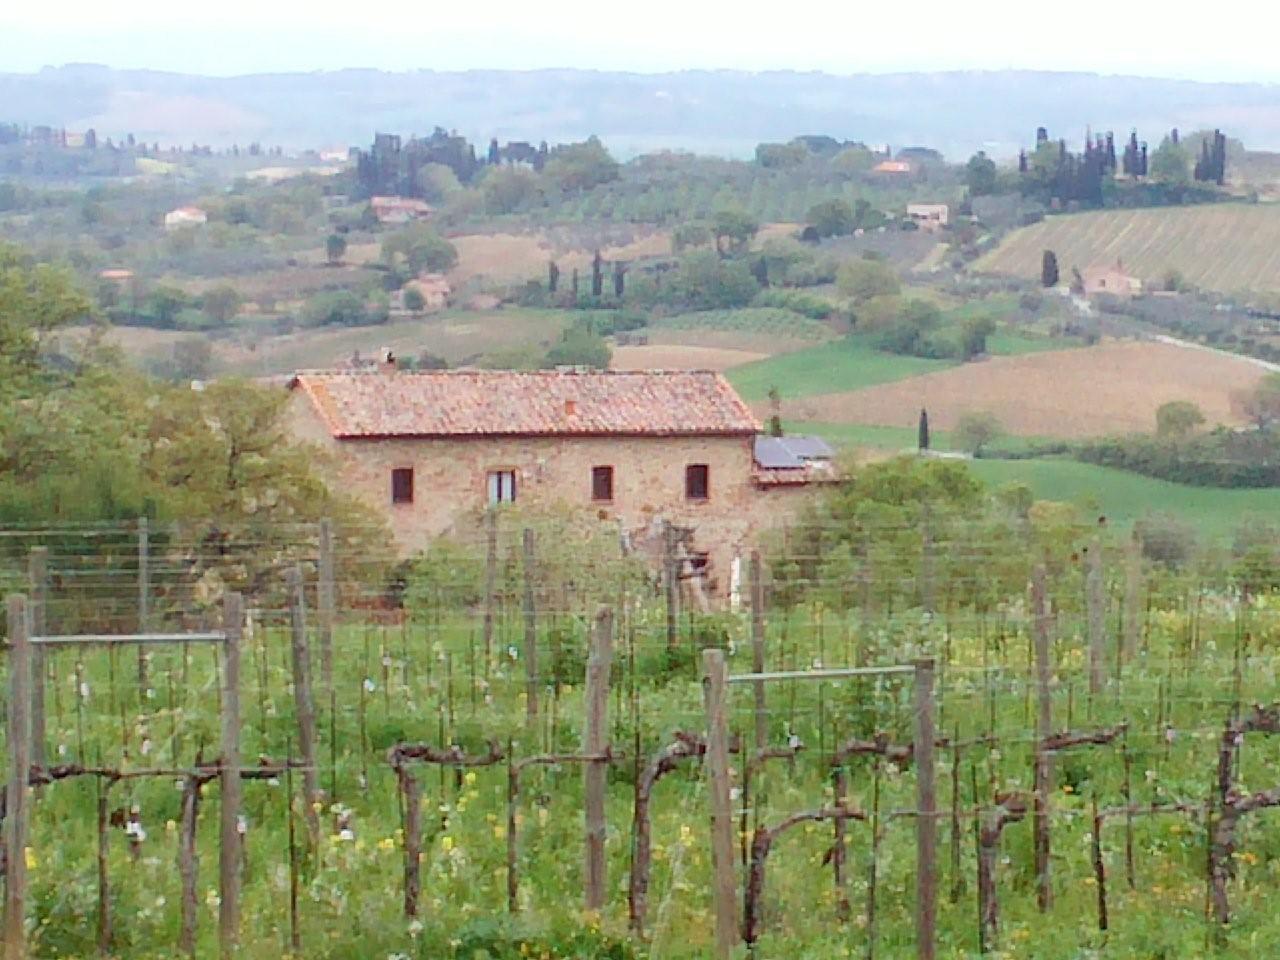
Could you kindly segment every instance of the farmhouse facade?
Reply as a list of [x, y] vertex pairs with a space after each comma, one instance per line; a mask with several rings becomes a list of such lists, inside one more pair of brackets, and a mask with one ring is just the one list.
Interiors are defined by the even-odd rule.
[[907, 217], [917, 224], [920, 229], [931, 232], [940, 230], [949, 224], [949, 205], [944, 203], [909, 203], [906, 209]]
[[164, 215], [164, 225], [167, 230], [172, 230], [192, 226], [202, 226], [208, 222], [208, 216], [206, 211], [198, 207], [192, 206], [183, 206], [170, 211]]
[[416, 220], [429, 218], [433, 212], [433, 208], [423, 201], [399, 196], [375, 196], [370, 199], [370, 206], [377, 221], [383, 224], [405, 224]]
[[763, 463], [756, 458], [761, 424], [719, 373], [696, 371], [591, 372], [397, 371], [385, 364], [373, 372], [303, 372], [291, 379], [291, 418], [296, 436], [331, 451], [341, 487], [384, 515], [403, 553], [416, 552], [440, 536], [466, 536], [477, 529], [487, 510], [512, 503], [535, 507], [566, 506], [586, 517], [617, 524], [624, 541], [645, 545], [660, 539], [667, 523], [683, 532], [682, 554], [704, 593], [723, 596], [731, 590], [740, 559], [764, 529], [779, 524], [818, 483], [833, 481], [829, 448], [808, 443], [769, 449]]
[[1121, 261], [1117, 260], [1114, 264], [1088, 266], [1082, 273], [1085, 296], [1091, 296], [1105, 294], [1126, 298], [1140, 295], [1143, 289], [1141, 280], [1126, 273]]

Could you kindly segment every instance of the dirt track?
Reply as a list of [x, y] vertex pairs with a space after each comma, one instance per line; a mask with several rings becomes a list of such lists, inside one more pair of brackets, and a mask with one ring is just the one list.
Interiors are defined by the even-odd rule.
[[964, 412], [991, 411], [1008, 432], [1018, 435], [1075, 438], [1154, 430], [1156, 408], [1170, 400], [1188, 400], [1200, 406], [1209, 424], [1238, 424], [1240, 420], [1231, 410], [1231, 392], [1254, 385], [1266, 372], [1247, 361], [1164, 343], [1119, 341], [1087, 348], [992, 359], [854, 392], [816, 396], [784, 404], [784, 416], [793, 419], [915, 427], [921, 407], [927, 408], [932, 426], [950, 429]]

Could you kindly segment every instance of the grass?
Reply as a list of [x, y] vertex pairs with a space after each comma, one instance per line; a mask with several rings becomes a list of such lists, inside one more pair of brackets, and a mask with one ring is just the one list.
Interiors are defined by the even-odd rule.
[[899, 380], [951, 366], [952, 362], [896, 355], [874, 350], [864, 337], [854, 336], [834, 342], [744, 365], [728, 372], [729, 380], [747, 401], [759, 401], [765, 399], [770, 388], [776, 386], [785, 398], [789, 398], [848, 391]]
[[658, 319], [650, 326], [659, 330], [703, 330], [774, 334], [785, 338], [815, 341], [827, 340], [833, 336], [831, 328], [823, 322], [811, 319], [786, 309], [763, 307], [745, 307], [737, 309], [714, 310], [691, 312]]
[[1217, 204], [1192, 207], [1105, 211], [1053, 216], [1041, 222], [1012, 232], [997, 248], [974, 263], [975, 269], [1038, 279], [1044, 250], [1055, 251], [1065, 282], [1073, 269], [1122, 259], [1126, 270], [1147, 281], [1159, 281], [1170, 270], [1178, 270], [1187, 282], [1199, 287], [1229, 293], [1243, 290], [1280, 291], [1280, 208], [1266, 205]]
[[[340, 832], [338, 806], [322, 810], [317, 852], [302, 859], [301, 950], [288, 949], [288, 796], [285, 782], [246, 782], [243, 958], [403, 957], [418, 960], [659, 957], [686, 960], [709, 956], [711, 864], [705, 779], [696, 763], [681, 764], [652, 794], [654, 859], [647, 948], [628, 934], [625, 896], [636, 757], [649, 758], [679, 730], [704, 729], [694, 624], [723, 630], [731, 673], [752, 669], [744, 617], [680, 617], [678, 648], [666, 649], [664, 611], [645, 582], [633, 580], [613, 662], [618, 701], [608, 696], [610, 740], [622, 752], [607, 781], [607, 904], [597, 917], [582, 913], [583, 773], [574, 765], [529, 768], [516, 809], [521, 913], [506, 915], [506, 764], [457, 771], [415, 766], [423, 803], [422, 910], [415, 924], [402, 916], [403, 819], [386, 749], [396, 742], [456, 743], [470, 755], [513, 742], [516, 755], [579, 751], [584, 689], [570, 678], [555, 698], [545, 692], [539, 727], [525, 730], [520, 619], [503, 603], [492, 660], [477, 648], [479, 608], [465, 606], [479, 588], [484, 548], [471, 544], [465, 580], [451, 564], [433, 602], [402, 628], [360, 623], [361, 610], [347, 610], [335, 640], [335, 718], [319, 686], [321, 784], [350, 815]], [[937, 568], [947, 579], [945, 612], [924, 618], [915, 600], [914, 539], [877, 544], [874, 607], [848, 610], [848, 556], [835, 552], [811, 603], [768, 611], [765, 645], [770, 666], [890, 664], [926, 654], [940, 661], [939, 732], [967, 743], [958, 780], [949, 780], [951, 750], [939, 750], [939, 881], [944, 892], [960, 881], [958, 901], [939, 896], [939, 958], [976, 957], [970, 789], [984, 805], [994, 792], [1028, 788], [1032, 722], [1023, 591], [1031, 553], [1009, 540], [989, 556], [941, 553]], [[1116, 745], [1065, 750], [1055, 763], [1052, 833], [1056, 906], [1044, 916], [1035, 907], [1029, 822], [1011, 825], [1002, 842], [998, 884], [1005, 956], [1076, 960], [1083, 956], [1182, 957], [1203, 938], [1203, 830], [1192, 817], [1139, 818], [1134, 826], [1137, 889], [1124, 885], [1122, 824], [1108, 829], [1103, 848], [1110, 875], [1110, 931], [1097, 932], [1089, 848], [1089, 802], [1121, 803], [1125, 768]], [[1223, 595], [1191, 595], [1176, 573], [1153, 571], [1140, 655], [1101, 697], [1087, 698], [1078, 570], [1054, 571], [1054, 728], [1104, 727], [1128, 720], [1138, 802], [1202, 801], [1232, 697], [1234, 641], [1242, 635]], [[133, 766], [187, 765], [198, 749], [216, 753], [217, 675], [208, 651], [156, 647], [150, 665], [154, 696], [139, 689], [129, 664], [101, 650], [48, 652], [50, 754], [114, 767], [131, 750]], [[911, 742], [911, 684], [883, 679], [768, 687], [769, 743], [797, 736], [807, 747], [793, 764], [765, 764], [751, 773], [747, 829], [831, 802], [828, 761], [834, 740], [880, 732], [892, 743]], [[865, 955], [869, 827], [857, 822], [848, 828], [851, 922], [839, 923], [824, 855], [832, 844], [829, 824], [797, 829], [780, 838], [767, 864], [767, 914], [759, 956], [812, 960]], [[32, 795], [29, 926], [38, 956], [91, 956], [96, 898], [95, 786], [81, 778], [56, 783]], [[180, 887], [174, 864], [180, 796], [171, 777], [116, 783], [107, 809], [136, 807], [146, 834], [135, 859], [118, 829], [107, 833], [117, 956], [149, 960], [175, 955]], [[241, 705], [245, 764], [297, 747], [283, 610], [265, 596], [254, 601], [258, 626], [244, 641]], [[1242, 828], [1237, 878], [1230, 887], [1235, 916], [1220, 958], [1264, 957], [1280, 933], [1270, 896], [1279, 849], [1262, 816]], [[886, 816], [877, 860], [879, 957], [914, 957], [912, 924], [915, 830], [909, 817]], [[916, 771], [856, 756], [848, 765], [848, 803], [862, 810], [912, 810]], [[201, 807], [198, 956], [213, 956], [216, 925], [218, 789], [210, 784]], [[542, 670], [563, 650], [577, 658], [565, 678], [581, 677], [589, 601], [566, 590], [552, 617], [539, 617]], [[1236, 688], [1246, 703], [1270, 699], [1280, 656], [1260, 639]], [[1240, 780], [1259, 787], [1277, 782], [1274, 752], [1260, 747], [1240, 753]], [[1249, 630], [1261, 639], [1280, 630], [1280, 607], [1262, 595], [1249, 610]], [[751, 729], [751, 692], [733, 686], [728, 702], [730, 730]], [[953, 789], [962, 817], [958, 875], [951, 874], [949, 813]], [[550, 553], [540, 571], [553, 597], [567, 580]], [[999, 598], [978, 612], [968, 601], [978, 579]], [[308, 843], [295, 800], [299, 843]], [[620, 585], [601, 573], [607, 596]], [[1179, 733], [1166, 745], [1162, 721]]]
[[[1124, 528], [1149, 514], [1166, 513], [1180, 517], [1203, 535], [1215, 538], [1231, 537], [1249, 519], [1280, 515], [1280, 489], [1240, 490], [1195, 487], [1172, 483], [1110, 468], [1058, 458], [1016, 460], [981, 459], [968, 461], [973, 473], [993, 488], [1013, 481], [1027, 484], [1038, 499], [1078, 503], [1107, 516], [1111, 524]], [[914, 428], [811, 422], [786, 423], [789, 432], [817, 434], [839, 449], [866, 449], [887, 453], [914, 452], [918, 435]], [[1020, 451], [1042, 442], [1044, 438], [1002, 437], [996, 445], [1003, 450]], [[931, 430], [931, 446], [936, 450], [957, 450], [952, 433]]]
[[1205, 535], [1227, 537], [1252, 518], [1280, 516], [1280, 489], [1234, 490], [1185, 486], [1100, 466], [1059, 459], [1037, 460], [978, 460], [971, 464], [976, 475], [993, 486], [1014, 481], [1026, 483], [1038, 498], [1093, 505], [1115, 525], [1126, 527], [1136, 520], [1153, 513], [1167, 513], [1179, 516]]

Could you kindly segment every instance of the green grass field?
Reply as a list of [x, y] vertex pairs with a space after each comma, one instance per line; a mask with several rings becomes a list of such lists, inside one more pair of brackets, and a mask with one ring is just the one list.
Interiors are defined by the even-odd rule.
[[729, 371], [728, 378], [747, 401], [764, 400], [770, 387], [776, 386], [785, 398], [853, 390], [906, 378], [951, 366], [951, 362], [894, 355], [875, 350], [861, 337], [850, 338], [744, 365]]
[[825, 323], [805, 317], [791, 310], [769, 307], [746, 307], [738, 309], [712, 310], [691, 312], [657, 319], [650, 325], [655, 330], [703, 330], [737, 332], [752, 334], [770, 334], [796, 340], [824, 341], [834, 336], [831, 328]]
[[1127, 527], [1135, 520], [1152, 513], [1169, 513], [1180, 517], [1205, 534], [1214, 537], [1228, 537], [1249, 519], [1280, 516], [1280, 489], [1242, 490], [1191, 487], [1103, 467], [1066, 460], [1045, 459], [1041, 460], [982, 460], [970, 462], [975, 474], [992, 485], [1016, 481], [1027, 483], [1038, 498], [1095, 505], [1112, 523]]
[[1054, 250], [1065, 282], [1073, 269], [1122, 259], [1126, 269], [1146, 281], [1159, 281], [1168, 270], [1178, 270], [1188, 282], [1204, 288], [1226, 292], [1280, 289], [1280, 207], [1218, 204], [1192, 207], [1105, 211], [1055, 216], [1011, 233], [997, 248], [974, 263], [976, 270], [1015, 275], [1030, 280], [1039, 278], [1043, 251]]
[[[1178, 516], [1203, 534], [1214, 539], [1229, 537], [1249, 519], [1280, 515], [1280, 489], [1243, 490], [1191, 487], [1067, 459], [1050, 458], [1022, 460], [983, 459], [967, 461], [974, 474], [993, 487], [1012, 482], [1027, 483], [1038, 499], [1079, 503], [1106, 515], [1111, 523], [1125, 528], [1146, 515], [1164, 513]], [[914, 452], [918, 433], [910, 428], [807, 422], [786, 423], [789, 432], [818, 434], [839, 449], [857, 448], [886, 453]], [[997, 445], [1005, 450], [1022, 450], [1043, 439], [1003, 437]], [[956, 449], [953, 437], [945, 431], [931, 431], [932, 448], [947, 451]]]

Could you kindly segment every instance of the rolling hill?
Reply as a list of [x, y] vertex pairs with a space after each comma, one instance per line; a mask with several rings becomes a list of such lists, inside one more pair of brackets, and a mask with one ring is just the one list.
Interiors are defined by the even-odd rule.
[[1006, 70], [843, 75], [816, 72], [701, 70], [647, 74], [583, 70], [389, 71], [364, 69], [217, 77], [73, 64], [29, 73], [0, 73], [1, 120], [79, 129], [93, 125], [102, 137], [133, 133], [149, 142], [229, 144], [254, 140], [291, 147], [367, 143], [375, 132], [426, 132], [435, 122], [484, 143], [489, 137], [555, 141], [597, 134], [621, 156], [671, 147], [730, 156], [750, 156], [757, 142], [814, 133], [901, 145], [925, 143], [961, 160], [977, 149], [1012, 157], [1040, 125], [1077, 134], [1086, 128], [1151, 131], [1221, 125], [1254, 148], [1280, 147], [1280, 116], [1275, 112], [1276, 85], [1253, 83], [1209, 83], [1098, 74]]
[[1019, 276], [1026, 279], [1039, 278], [1043, 251], [1054, 250], [1065, 280], [1073, 268], [1122, 260], [1127, 271], [1149, 282], [1159, 282], [1169, 270], [1178, 270], [1185, 280], [1197, 286], [1224, 293], [1280, 291], [1280, 206], [1233, 204], [1190, 207], [1105, 211], [1055, 216], [1012, 232], [998, 247], [974, 263], [976, 270]]

